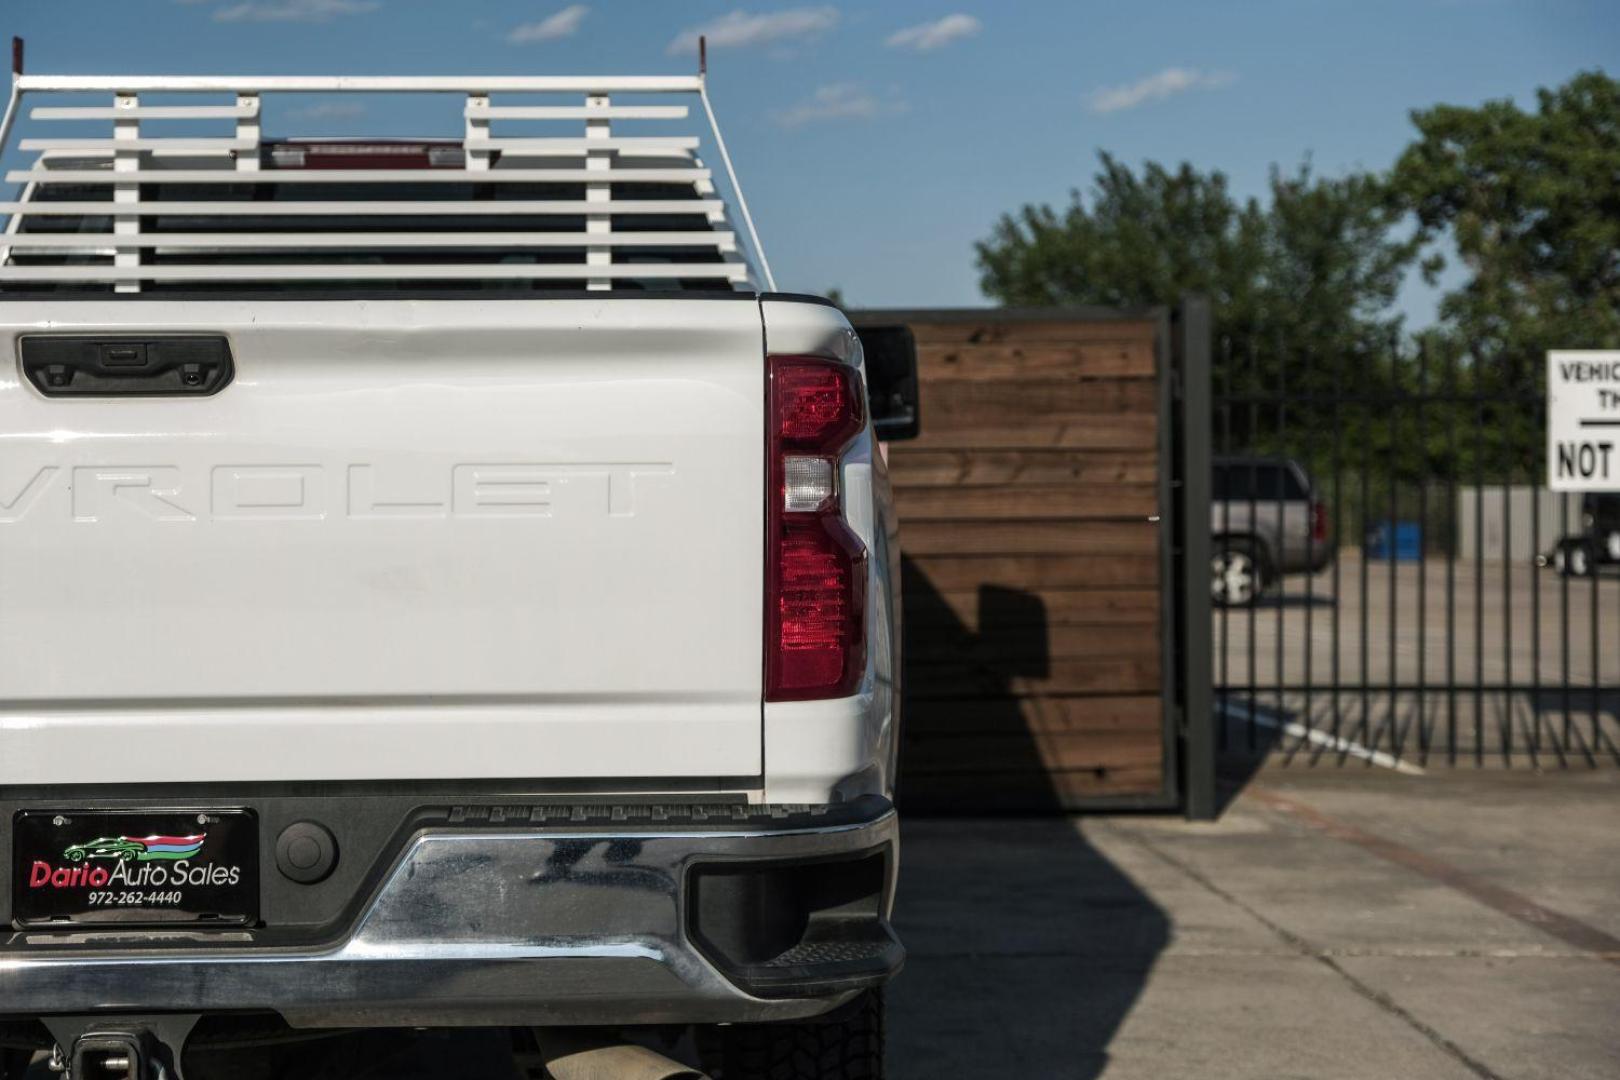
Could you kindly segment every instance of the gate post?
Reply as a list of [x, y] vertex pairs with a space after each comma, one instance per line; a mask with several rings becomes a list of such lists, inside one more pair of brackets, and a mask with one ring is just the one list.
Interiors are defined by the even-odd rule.
[[1191, 820], [1212, 820], [1217, 816], [1212, 681], [1212, 614], [1209, 581], [1210, 555], [1212, 420], [1211, 375], [1211, 313], [1207, 298], [1184, 297], [1176, 314], [1173, 346], [1176, 407], [1171, 418], [1175, 501], [1176, 558], [1174, 588], [1176, 619], [1166, 633], [1167, 660], [1177, 671], [1177, 710], [1180, 722], [1183, 805], [1185, 815]]

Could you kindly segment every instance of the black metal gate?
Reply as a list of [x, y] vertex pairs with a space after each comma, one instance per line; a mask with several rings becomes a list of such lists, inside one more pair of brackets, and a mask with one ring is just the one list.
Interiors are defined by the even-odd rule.
[[[1482, 362], [1433, 342], [1411, 342], [1331, 355], [1291, 355], [1257, 341], [1217, 341], [1206, 351], [1185, 333], [1177, 356], [1183, 543], [1188, 589], [1208, 587], [1214, 602], [1207, 622], [1188, 604], [1182, 658], [1195, 706], [1201, 658], [1209, 657], [1213, 751], [1229, 754], [1273, 753], [1310, 763], [1375, 764], [1406, 770], [1439, 764], [1581, 767], [1620, 762], [1620, 496], [1586, 497], [1546, 492], [1543, 357], [1504, 357]], [[1196, 476], [1207, 416], [1206, 478]], [[1194, 532], [1208, 522], [1207, 563]], [[1195, 752], [1197, 714], [1189, 714], [1186, 734]]]

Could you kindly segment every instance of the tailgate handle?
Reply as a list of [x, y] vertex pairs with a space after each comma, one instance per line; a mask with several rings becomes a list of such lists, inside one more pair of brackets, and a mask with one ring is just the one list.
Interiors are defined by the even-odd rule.
[[144, 336], [26, 335], [19, 340], [23, 374], [43, 394], [50, 397], [83, 396], [207, 396], [218, 392], [233, 379], [234, 368], [228, 340], [222, 335], [166, 335]]

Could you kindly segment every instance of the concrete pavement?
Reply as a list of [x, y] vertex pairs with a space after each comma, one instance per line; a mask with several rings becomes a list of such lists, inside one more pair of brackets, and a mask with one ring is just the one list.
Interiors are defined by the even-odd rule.
[[1147, 1078], [1350, 1077], [1613, 1078], [1620, 1069], [1620, 772], [1549, 776], [1454, 771], [1413, 778], [1379, 770], [1263, 770], [1214, 825], [1143, 816], [1050, 820], [913, 820], [906, 825], [899, 921], [912, 955], [908, 970], [891, 990], [890, 1066], [894, 1077]]
[[[1567, 662], [1572, 685], [1591, 685], [1595, 667], [1600, 685], [1620, 667], [1620, 572], [1607, 568], [1596, 578], [1566, 580], [1550, 569], [1529, 565], [1430, 558], [1424, 563], [1363, 560], [1358, 549], [1342, 549], [1331, 566], [1316, 575], [1287, 575], [1276, 592], [1263, 597], [1253, 608], [1217, 608], [1212, 622], [1216, 681], [1235, 687], [1247, 685], [1252, 640], [1256, 682], [1262, 686], [1303, 682], [1308, 661], [1314, 682], [1328, 681], [1336, 656], [1340, 679], [1357, 683], [1364, 675], [1374, 686], [1389, 683], [1531, 683], [1537, 672], [1543, 685], [1560, 685]], [[1366, 652], [1360, 647], [1363, 624], [1367, 634]]]

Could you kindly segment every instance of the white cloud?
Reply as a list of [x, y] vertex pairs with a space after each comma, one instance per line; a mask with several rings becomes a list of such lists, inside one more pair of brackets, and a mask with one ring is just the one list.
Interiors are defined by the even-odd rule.
[[936, 50], [957, 41], [976, 36], [982, 29], [981, 21], [970, 15], [957, 13], [945, 16], [935, 21], [917, 25], [900, 30], [886, 39], [886, 45], [892, 48], [900, 48], [923, 52]]
[[706, 24], [683, 31], [669, 45], [667, 51], [670, 55], [688, 54], [697, 51], [699, 37], [706, 37], [710, 48], [748, 47], [775, 44], [818, 37], [837, 26], [839, 19], [838, 10], [830, 5], [789, 9], [766, 14], [752, 14], [739, 9]]
[[855, 83], [837, 83], [823, 86], [817, 89], [809, 100], [775, 114], [776, 121], [783, 127], [796, 128], [812, 122], [849, 118], [870, 119], [883, 115], [891, 115], [905, 112], [908, 108], [907, 103], [896, 98], [884, 99]]
[[366, 114], [366, 107], [362, 102], [348, 101], [329, 101], [306, 106], [292, 111], [289, 115], [295, 119], [311, 120], [355, 118]]
[[1228, 85], [1236, 79], [1231, 72], [1210, 72], [1187, 68], [1171, 67], [1133, 83], [1097, 89], [1086, 97], [1091, 112], [1102, 114], [1130, 109], [1149, 102], [1160, 100], [1191, 90], [1214, 89]]
[[526, 44], [539, 43], [569, 37], [577, 33], [590, 9], [585, 4], [572, 4], [539, 21], [514, 27], [505, 37], [508, 42], [514, 44]]
[[323, 23], [340, 16], [363, 14], [378, 10], [382, 5], [380, 0], [250, 0], [216, 10], [212, 17], [218, 22], [296, 22]]

